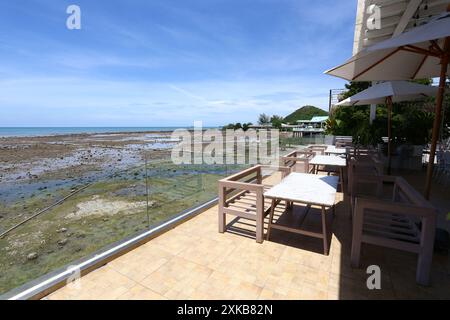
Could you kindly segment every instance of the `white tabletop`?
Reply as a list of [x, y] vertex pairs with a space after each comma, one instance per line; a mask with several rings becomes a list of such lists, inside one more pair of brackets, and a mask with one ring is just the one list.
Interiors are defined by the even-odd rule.
[[343, 158], [339, 157], [335, 155], [316, 155], [309, 163], [312, 165], [325, 165], [332, 166], [345, 167], [346, 165], [346, 160]]
[[263, 194], [266, 198], [279, 199], [321, 206], [334, 206], [335, 200], [339, 178], [335, 176], [324, 176], [301, 173], [291, 173], [279, 183]]
[[325, 149], [325, 153], [330, 154], [346, 154], [347, 152], [348, 151], [344, 148], [337, 148], [334, 146], [328, 146], [326, 150]]

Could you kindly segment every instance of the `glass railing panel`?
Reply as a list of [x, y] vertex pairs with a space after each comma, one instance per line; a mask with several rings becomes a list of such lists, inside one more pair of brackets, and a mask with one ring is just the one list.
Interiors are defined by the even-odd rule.
[[[62, 267], [80, 258], [85, 257], [110, 244], [143, 231], [186, 210], [200, 205], [217, 197], [217, 180], [248, 167], [248, 165], [176, 165], [168, 159], [167, 155], [158, 160], [142, 161], [133, 167], [125, 168], [116, 163], [106, 163], [101, 170], [91, 170], [87, 175], [77, 178], [68, 169], [67, 176], [57, 182], [51, 179], [42, 179], [35, 184], [27, 182], [28, 193], [11, 200], [2, 194], [2, 212], [8, 213], [2, 220], [2, 232], [30, 218], [6, 234], [0, 241], [0, 293], [3, 293], [38, 277]], [[40, 189], [40, 184], [47, 187]]]
[[290, 148], [298, 146], [304, 146], [318, 144], [325, 144], [326, 140], [325, 136], [323, 135], [312, 135], [314, 136], [293, 137], [281, 137], [280, 140], [280, 146], [283, 150], [285, 148]]
[[[24, 198], [27, 208], [37, 207], [37, 211], [21, 215], [7, 224], [11, 225], [19, 221], [25, 222], [3, 236], [0, 240], [0, 292], [4, 292], [24, 283], [88, 255], [108, 245], [149, 227], [146, 218], [146, 192], [144, 174], [144, 165], [131, 169], [118, 171], [105, 177], [92, 178], [59, 188], [56, 195], [52, 194], [50, 187], [28, 199]], [[45, 202], [42, 198], [46, 200], [49, 193], [49, 197], [56, 201], [53, 206], [46, 206], [52, 201]], [[27, 222], [26, 217], [30, 218]]]

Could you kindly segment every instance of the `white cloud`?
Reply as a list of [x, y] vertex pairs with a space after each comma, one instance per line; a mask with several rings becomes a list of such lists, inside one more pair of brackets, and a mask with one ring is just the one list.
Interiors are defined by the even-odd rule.
[[[13, 80], [0, 80], [0, 85], [2, 89], [0, 115], [0, 125], [20, 125], [22, 121], [29, 121], [26, 115], [16, 119], [13, 123], [4, 123], [12, 120], [8, 115], [11, 109], [20, 109], [34, 112], [40, 110], [46, 112], [61, 125], [74, 125], [68, 122], [77, 118], [67, 118], [68, 113], [76, 113], [80, 120], [100, 121], [103, 126], [112, 122], [116, 125], [161, 125], [162, 121], [166, 125], [190, 125], [196, 119], [204, 120], [205, 125], [219, 125], [231, 122], [255, 122], [259, 113], [286, 115], [302, 105], [310, 104], [326, 108], [330, 84], [324, 81], [323, 86], [317, 86], [317, 82], [299, 78], [293, 79], [262, 80], [230, 81], [203, 81], [180, 83], [112, 81], [83, 78], [21, 78]], [[289, 94], [283, 95], [283, 93], [298, 92], [298, 97]]]

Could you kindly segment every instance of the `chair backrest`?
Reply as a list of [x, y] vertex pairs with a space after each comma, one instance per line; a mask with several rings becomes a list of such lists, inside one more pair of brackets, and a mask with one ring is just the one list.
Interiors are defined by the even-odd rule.
[[250, 183], [261, 184], [263, 179], [262, 172], [262, 166], [258, 165], [241, 171], [231, 175], [225, 178], [220, 180], [221, 181], [230, 181], [237, 182]]
[[[433, 208], [429, 201], [428, 201], [403, 178], [398, 176], [385, 176], [375, 161], [373, 164], [366, 163], [362, 164], [350, 159], [348, 168], [349, 176], [349, 193], [352, 198], [362, 194], [365, 191], [369, 191], [371, 196], [380, 197], [387, 194], [388, 196], [393, 184], [391, 200], [395, 202], [400, 202], [422, 207]], [[358, 184], [367, 184], [372, 186], [365, 190]], [[390, 187], [385, 190], [385, 187]]]
[[313, 152], [316, 155], [323, 155], [325, 154], [325, 150], [329, 147], [325, 146], [316, 145], [312, 145], [307, 148], [309, 152]]
[[378, 195], [382, 192], [381, 188], [380, 183], [377, 179], [371, 179], [367, 177], [371, 176], [378, 177], [383, 176], [384, 172], [383, 163], [377, 159], [371, 158], [364, 160], [352, 158], [348, 161], [348, 192], [352, 198], [353, 197], [356, 196], [356, 190], [362, 191], [362, 189], [358, 188], [358, 184], [364, 183], [369, 184], [376, 184], [376, 189], [370, 190]]
[[269, 170], [281, 172], [281, 178], [285, 177], [291, 173], [290, 168], [282, 166], [276, 166], [276, 167], [261, 165], [257, 165], [234, 174], [220, 180], [219, 181], [219, 198], [222, 198], [220, 205], [226, 206], [227, 198], [236, 196], [244, 192], [255, 192], [262, 197], [264, 188], [263, 181], [266, 178], [272, 174], [265, 175], [264, 170]]
[[352, 137], [350, 136], [336, 136], [335, 141], [335, 146], [338, 148], [352, 147], [353, 146]]
[[359, 162], [369, 162], [380, 161], [381, 163], [381, 158], [380, 153], [378, 150], [370, 148], [363, 148], [359, 147], [361, 148], [353, 148], [350, 153], [350, 156], [354, 159], [355, 159]]
[[307, 149], [303, 149], [306, 151], [300, 150], [302, 151], [294, 151], [290, 153], [284, 157], [282, 157], [282, 166], [284, 166], [290, 168], [291, 172], [308, 173], [309, 171], [309, 161], [313, 158], [315, 154], [309, 150]]

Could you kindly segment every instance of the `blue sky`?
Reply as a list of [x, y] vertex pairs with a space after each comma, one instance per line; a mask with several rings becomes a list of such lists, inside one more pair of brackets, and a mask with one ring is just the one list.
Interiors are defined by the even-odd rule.
[[[319, 0], [108, 0], [30, 0], [26, 1], [2, 0], [0, 6], [0, 126], [187, 126], [200, 119], [207, 126], [222, 125], [231, 122], [256, 122], [259, 113], [286, 115], [303, 105], [311, 104], [327, 109], [329, 88], [343, 88], [345, 81], [322, 74], [324, 70], [341, 63], [351, 56], [357, 0]], [[66, 25], [66, 9], [71, 3], [81, 7], [81, 30], [67, 30]]]

